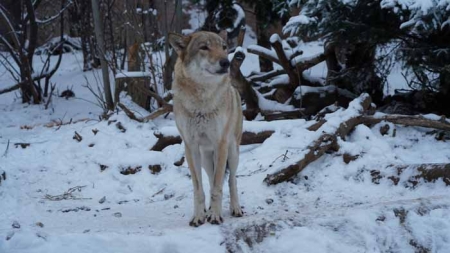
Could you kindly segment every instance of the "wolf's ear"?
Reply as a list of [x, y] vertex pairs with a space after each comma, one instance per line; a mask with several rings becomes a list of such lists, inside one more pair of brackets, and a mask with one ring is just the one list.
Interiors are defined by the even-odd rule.
[[186, 48], [188, 43], [187, 43], [188, 41], [186, 37], [182, 35], [174, 33], [169, 33], [169, 42], [170, 44], [175, 50], [178, 55], [181, 55], [182, 53]]

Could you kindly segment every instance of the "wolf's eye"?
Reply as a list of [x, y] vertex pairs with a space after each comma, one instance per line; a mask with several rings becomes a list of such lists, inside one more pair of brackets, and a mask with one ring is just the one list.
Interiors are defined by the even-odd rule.
[[199, 48], [202, 50], [209, 50], [208, 46], [204, 45]]

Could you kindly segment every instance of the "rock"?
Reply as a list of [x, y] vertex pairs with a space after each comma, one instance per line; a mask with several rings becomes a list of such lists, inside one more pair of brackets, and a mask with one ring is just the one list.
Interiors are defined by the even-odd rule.
[[6, 238], [7, 241], [11, 239], [15, 234], [15, 232], [13, 231], [9, 232], [8, 231]]
[[46, 233], [38, 232], [36, 234], [37, 237], [41, 238], [46, 241], [47, 241], [47, 239], [48, 235]]
[[175, 195], [171, 194], [164, 194], [164, 199], [167, 200], [173, 197]]
[[162, 171], [161, 165], [157, 164], [158, 165], [149, 165], [149, 169], [151, 172], [151, 174], [157, 174]]
[[13, 228], [19, 229], [21, 227], [19, 223], [16, 221], [14, 221], [12, 225]]
[[106, 201], [106, 196], [105, 196], [103, 197], [99, 200], [99, 203], [102, 204]]

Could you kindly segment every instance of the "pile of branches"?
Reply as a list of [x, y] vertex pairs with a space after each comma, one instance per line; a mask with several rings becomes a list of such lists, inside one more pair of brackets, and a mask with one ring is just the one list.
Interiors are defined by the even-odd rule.
[[[444, 117], [440, 119], [432, 119], [421, 116], [397, 115], [392, 114], [388, 115], [376, 116], [371, 97], [367, 94], [363, 94], [351, 102], [347, 109], [337, 107], [325, 116], [326, 112], [316, 119], [314, 123], [308, 127], [309, 131], [320, 133], [316, 139], [314, 140], [305, 148], [307, 151], [304, 156], [288, 166], [266, 176], [263, 182], [268, 185], [272, 185], [292, 180], [303, 170], [310, 164], [318, 159], [325, 154], [336, 152], [340, 149], [339, 141], [345, 141], [346, 137], [359, 125], [365, 125], [371, 127], [378, 123], [385, 122], [407, 126], [424, 127], [446, 132], [450, 132], [450, 123]], [[432, 182], [441, 179], [448, 185], [450, 185], [450, 168], [449, 164], [428, 164], [416, 165], [394, 165], [402, 170], [397, 175], [383, 176], [395, 182], [396, 179], [404, 169], [415, 170], [409, 183], [416, 182], [421, 179], [427, 182]], [[157, 143], [150, 149], [153, 151], [161, 151], [168, 146], [182, 143], [182, 139], [179, 135], [156, 133], [155, 135], [158, 139]], [[270, 131], [254, 132], [244, 131], [242, 138], [241, 145], [245, 145], [262, 143], [267, 139], [271, 137], [274, 131]], [[357, 159], [348, 154], [344, 154], [343, 157], [346, 162]], [[173, 161], [175, 165], [180, 166], [182, 162]], [[329, 122], [324, 118], [333, 119]], [[375, 177], [380, 174], [375, 173]], [[386, 131], [381, 128], [380, 131]]]
[[[231, 67], [231, 78], [239, 85], [235, 85], [239, 90], [242, 97], [246, 104], [246, 109], [243, 113], [247, 120], [253, 120], [259, 112], [267, 121], [281, 119], [310, 118], [327, 106], [336, 103], [342, 106], [347, 106], [350, 101], [356, 97], [354, 94], [338, 87], [326, 84], [325, 79], [315, 78], [308, 75], [307, 70], [327, 60], [328, 56], [332, 52], [324, 51], [311, 56], [304, 56], [296, 39], [290, 38], [282, 40], [278, 34], [273, 34], [270, 39], [270, 48], [266, 48], [258, 45], [252, 45], [248, 47], [247, 51], [269, 61], [281, 67], [267, 72], [253, 72], [248, 77], [244, 77], [239, 69], [245, 57], [244, 53], [238, 49], [234, 56]], [[271, 100], [284, 105], [289, 104], [299, 109], [291, 111], [265, 111], [259, 108], [261, 98]]]

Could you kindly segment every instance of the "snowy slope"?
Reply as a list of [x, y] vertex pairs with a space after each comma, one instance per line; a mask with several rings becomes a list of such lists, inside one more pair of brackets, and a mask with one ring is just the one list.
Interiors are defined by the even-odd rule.
[[[181, 145], [170, 146], [161, 152], [148, 151], [156, 141], [155, 131], [167, 133], [176, 132], [172, 115], [144, 124], [129, 120], [122, 112], [109, 118], [117, 122], [97, 121], [97, 116], [100, 112], [95, 105], [76, 99], [55, 99], [54, 113], [43, 110], [42, 106], [23, 105], [13, 99], [14, 94], [3, 95], [0, 110], [0, 170], [6, 171], [7, 179], [0, 185], [0, 252], [210, 252], [224, 252], [228, 250], [242, 252], [417, 252], [414, 243], [436, 252], [445, 252], [450, 246], [449, 188], [442, 182], [420, 184], [414, 188], [395, 186], [389, 179], [383, 179], [378, 185], [372, 183], [370, 171], [374, 169], [384, 171], [389, 164], [444, 163], [450, 162], [450, 144], [437, 141], [425, 129], [397, 127], [396, 136], [389, 135], [381, 136], [376, 125], [372, 130], [360, 125], [342, 146], [341, 153], [327, 155], [310, 165], [292, 182], [269, 187], [262, 183], [265, 176], [296, 161], [304, 153], [307, 146], [318, 134], [305, 129], [313, 122], [298, 120], [270, 122], [245, 122], [244, 128], [249, 131], [276, 130], [275, 134], [262, 144], [242, 146], [238, 182], [241, 203], [246, 215], [241, 218], [232, 218], [228, 210], [229, 194], [226, 186], [224, 192], [225, 224], [218, 226], [206, 224], [198, 228], [189, 227], [188, 222], [192, 212], [192, 187], [186, 162], [180, 168], [173, 165], [184, 153]], [[83, 74], [93, 79], [92, 72], [84, 73], [79, 69], [67, 67], [73, 63], [70, 55], [65, 61], [57, 80], [62, 87], [74, 84], [75, 93], [87, 95], [85, 88], [74, 83], [83, 81]], [[65, 114], [64, 122], [89, 117], [94, 120], [50, 128], [41, 124], [60, 118]], [[353, 154], [360, 154], [360, 158], [347, 165], [342, 160], [343, 151]], [[64, 200], [50, 200], [76, 186], [83, 186]], [[141, 165], [141, 171], [130, 175], [121, 175], [120, 170]], [[162, 171], [155, 175], [149, 171], [148, 165], [162, 164]], [[32, 143], [28, 148], [14, 147], [16, 142]], [[80, 143], [73, 139], [75, 131], [84, 138]], [[127, 130], [123, 133], [115, 125], [119, 121]], [[35, 126], [31, 130], [21, 129], [22, 125]], [[20, 228], [12, 228], [14, 222], [20, 223]], [[408, 213], [403, 219], [398, 210]], [[4, 156], [8, 140], [11, 144]], [[100, 165], [108, 166], [103, 172]], [[94, 136], [93, 129], [99, 130]]]

